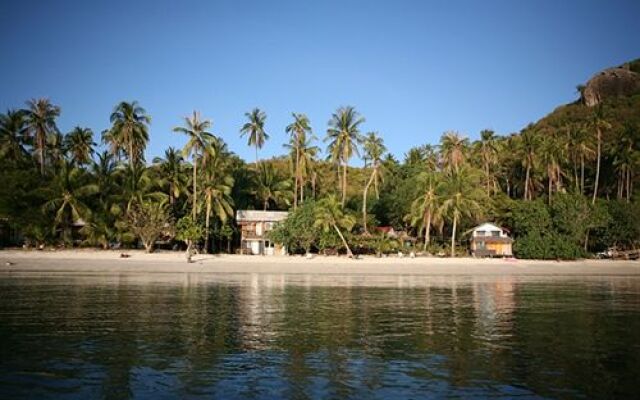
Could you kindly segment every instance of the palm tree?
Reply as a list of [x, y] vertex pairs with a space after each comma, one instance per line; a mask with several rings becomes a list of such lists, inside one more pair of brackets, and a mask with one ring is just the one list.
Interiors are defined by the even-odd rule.
[[495, 178], [492, 171], [492, 167], [497, 163], [497, 144], [495, 134], [492, 130], [482, 130], [480, 133], [479, 152], [483, 169], [487, 195], [491, 195], [491, 190], [495, 191], [496, 187]]
[[255, 107], [251, 112], [244, 113], [248, 121], [240, 128], [241, 137], [248, 136], [248, 146], [255, 146], [256, 158], [256, 168], [257, 170], [259, 161], [258, 154], [258, 149], [262, 148], [269, 137], [265, 130], [266, 113]]
[[254, 195], [263, 203], [263, 210], [267, 210], [271, 201], [276, 203], [283, 202], [289, 205], [290, 189], [290, 182], [278, 175], [274, 167], [270, 164], [262, 163], [260, 166], [260, 172], [256, 175]]
[[443, 162], [445, 168], [454, 169], [460, 168], [465, 161], [467, 149], [470, 141], [459, 133], [454, 131], [448, 131], [443, 134], [440, 145]]
[[341, 203], [343, 207], [346, 201], [347, 185], [347, 173], [349, 160], [354, 153], [358, 156], [358, 149], [357, 145], [361, 142], [359, 127], [365, 120], [353, 107], [349, 106], [340, 108], [332, 115], [327, 132], [327, 136], [325, 141], [329, 141], [328, 152], [332, 160], [339, 167], [341, 164], [343, 168], [342, 179], [342, 198]]
[[50, 186], [45, 189], [47, 195], [49, 199], [43, 206], [44, 212], [55, 212], [55, 226], [63, 228], [65, 241], [69, 240], [69, 228], [71, 223], [84, 219], [88, 219], [91, 214], [90, 209], [84, 201], [87, 197], [97, 193], [99, 189], [97, 185], [89, 182], [87, 173], [84, 170], [77, 168], [69, 162], [63, 161], [59, 173], [54, 176]]
[[184, 118], [185, 127], [175, 127], [173, 131], [188, 135], [188, 140], [183, 149], [183, 156], [186, 157], [192, 156], [193, 172], [192, 183], [193, 187], [192, 194], [192, 217], [193, 221], [197, 221], [197, 174], [198, 160], [201, 158], [205, 151], [211, 148], [211, 143], [216, 140], [214, 135], [206, 130], [211, 127], [211, 120], [201, 120], [200, 113], [194, 110], [192, 116]]
[[46, 143], [46, 150], [47, 156], [45, 160], [45, 164], [47, 163], [53, 166], [54, 173], [58, 173], [58, 169], [62, 162], [67, 156], [66, 136], [59, 132], [55, 132], [48, 135]]
[[524, 199], [527, 200], [531, 200], [533, 190], [532, 179], [531, 175], [533, 170], [537, 164], [538, 160], [538, 153], [541, 142], [540, 138], [537, 132], [533, 129], [532, 125], [530, 125], [523, 130], [519, 137], [519, 151], [522, 164], [526, 171], [525, 176]]
[[186, 185], [184, 162], [184, 159], [181, 153], [173, 147], [169, 147], [164, 154], [164, 158], [160, 157], [156, 157], [153, 159], [153, 163], [156, 167], [160, 176], [160, 184], [168, 187], [169, 200], [170, 206], [174, 208], [176, 199], [181, 195]]
[[28, 109], [27, 112], [28, 127], [31, 135], [35, 141], [35, 147], [39, 157], [40, 169], [42, 175], [44, 175], [46, 144], [47, 138], [49, 134], [58, 132], [55, 119], [59, 116], [61, 111], [59, 107], [52, 104], [48, 98], [40, 98], [38, 99], [32, 99], [27, 102]]
[[440, 194], [442, 187], [442, 183], [439, 173], [430, 171], [421, 172], [417, 179], [420, 187], [420, 196], [415, 199], [411, 206], [411, 212], [408, 216], [412, 226], [416, 227], [419, 232], [424, 228], [424, 250], [426, 251], [430, 241], [430, 233], [431, 227], [439, 218], [438, 210], [440, 205]]
[[300, 157], [299, 160], [300, 182], [300, 190], [299, 197], [301, 202], [303, 202], [305, 197], [305, 186], [308, 178], [310, 179], [313, 199], [315, 198], [317, 175], [317, 156], [320, 151], [318, 147], [312, 144], [312, 142], [315, 138], [315, 136], [310, 136], [300, 143], [299, 153]]
[[585, 177], [585, 167], [586, 161], [592, 160], [595, 156], [595, 151], [587, 131], [583, 126], [575, 126], [569, 125], [566, 130], [567, 134], [567, 139], [565, 142], [565, 151], [569, 154], [573, 164], [575, 184], [578, 192], [584, 195]]
[[293, 201], [294, 211], [297, 207], [298, 199], [298, 190], [299, 186], [302, 186], [302, 180], [300, 162], [301, 154], [301, 147], [306, 141], [306, 135], [311, 133], [311, 128], [309, 120], [307, 116], [303, 114], [291, 113], [295, 120], [286, 127], [286, 132], [291, 135], [291, 143], [285, 146], [291, 148], [294, 154], [294, 203]]
[[457, 226], [462, 217], [466, 216], [474, 218], [478, 217], [482, 212], [481, 202], [484, 197], [485, 193], [478, 184], [479, 180], [475, 171], [467, 167], [448, 170], [444, 178], [443, 193], [443, 199], [440, 207], [438, 211], [443, 217], [447, 217], [452, 220], [451, 247], [451, 256], [455, 258], [455, 242]]
[[597, 161], [596, 166], [596, 174], [594, 184], [594, 189], [592, 201], [594, 205], [598, 193], [602, 151], [602, 131], [605, 130], [611, 129], [611, 125], [605, 118], [602, 106], [598, 106], [594, 111], [589, 121], [590, 127], [596, 131], [596, 140], [597, 144], [596, 157]]
[[23, 110], [8, 110], [6, 114], [0, 114], [0, 157], [14, 160], [24, 159], [28, 154], [23, 145], [28, 136], [28, 130], [26, 114]]
[[110, 117], [111, 127], [106, 133], [103, 133], [103, 141], [110, 143], [115, 156], [120, 149], [123, 149], [131, 164], [136, 164], [144, 159], [143, 153], [149, 140], [148, 126], [151, 122], [151, 117], [147, 115], [146, 110], [139, 105], [136, 101], [128, 102], [123, 101], [116, 105]]
[[79, 166], [89, 163], [94, 152], [93, 146], [97, 145], [93, 141], [93, 133], [91, 129], [77, 126], [65, 137], [65, 146], [72, 158], [73, 163]]
[[371, 185], [374, 184], [376, 194], [376, 198], [379, 198], [378, 183], [382, 178], [381, 168], [382, 162], [382, 157], [386, 150], [383, 139], [379, 136], [377, 132], [369, 132], [366, 136], [363, 143], [363, 147], [365, 151], [366, 157], [369, 161], [372, 168], [371, 174], [369, 179], [365, 186], [363, 193], [363, 205], [362, 209], [363, 217], [363, 228], [365, 233], [368, 233], [367, 228], [367, 199], [368, 191]]
[[332, 229], [338, 234], [346, 249], [348, 256], [352, 258], [353, 254], [340, 228], [350, 231], [353, 227], [355, 223], [355, 218], [351, 215], [344, 212], [341, 205], [338, 201], [334, 194], [329, 196], [319, 201], [315, 210], [315, 218], [314, 227], [321, 228], [323, 231], [328, 232]]
[[210, 227], [210, 220], [211, 216], [218, 219], [224, 225], [233, 215], [233, 201], [231, 194], [234, 183], [234, 178], [226, 171], [225, 160], [220, 156], [207, 165], [204, 172], [205, 178], [202, 184], [202, 193], [204, 200], [205, 210], [205, 243], [204, 247], [205, 251], [209, 251]]

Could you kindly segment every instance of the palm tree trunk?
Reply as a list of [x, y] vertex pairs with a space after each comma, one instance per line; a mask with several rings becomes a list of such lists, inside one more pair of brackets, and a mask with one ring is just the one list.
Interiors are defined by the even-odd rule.
[[268, 198], [264, 200], [263, 206], [263, 210], [266, 211], [268, 207], [268, 200], [269, 202]]
[[255, 151], [256, 165], [256, 171], [258, 171], [259, 158], [258, 157], [258, 147], [256, 143], [255, 147]]
[[193, 164], [193, 195], [192, 214], [193, 222], [196, 223], [197, 213], [196, 204], [197, 206], [197, 159], [194, 153]]
[[296, 155], [294, 173], [295, 173], [294, 194], [294, 210], [297, 208], [298, 198], [299, 173], [299, 153], [298, 142], [297, 144], [298, 139], [296, 137]]
[[581, 189], [580, 187], [581, 193], [582, 194], [584, 194], [585, 174], [584, 175], [585, 169], [585, 165], [584, 154], [582, 154], [581, 157], [581, 175], [580, 179], [581, 183]]
[[41, 175], [44, 175], [44, 169], [45, 149], [45, 140], [44, 135], [38, 135], [38, 146], [40, 151], [39, 152], [40, 169]]
[[347, 169], [348, 165], [345, 161], [345, 163], [343, 167], [343, 180], [342, 187], [343, 185], [342, 196], [342, 206], [343, 208], [346, 202], [347, 180]]
[[525, 200], [529, 200], [529, 190], [530, 170], [530, 165], [527, 165], [525, 179], [524, 198]]
[[211, 199], [207, 197], [206, 202], [206, 206], [205, 227], [205, 243], [204, 247], [205, 253], [209, 253], [210, 231], [210, 223], [211, 203]]
[[454, 214], [453, 225], [452, 229], [451, 244], [451, 257], [455, 257], [455, 242], [457, 223], [457, 215]]
[[601, 131], [598, 127], [597, 132], [597, 156], [596, 175], [595, 179], [593, 196], [592, 203], [593, 205], [595, 202], [597, 197], [599, 182], [600, 171], [601, 161]]
[[431, 211], [427, 211], [427, 220], [425, 226], [425, 232], [424, 247], [424, 251], [426, 251], [430, 241], [430, 235], [431, 215]]
[[337, 225], [333, 224], [334, 229], [335, 229], [342, 241], [347, 251], [347, 256], [352, 258], [353, 254], [344, 237]]
[[367, 226], [367, 198], [368, 190], [373, 181], [376, 174], [376, 171], [374, 166], [374, 169], [371, 174], [370, 178], [365, 186], [363, 193], [363, 206], [362, 210], [363, 216], [363, 223], [364, 233], [368, 233]]

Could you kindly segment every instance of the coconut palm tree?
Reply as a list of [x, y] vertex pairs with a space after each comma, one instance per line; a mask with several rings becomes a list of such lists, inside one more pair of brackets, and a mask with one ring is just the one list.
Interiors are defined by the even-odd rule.
[[450, 169], [459, 169], [465, 161], [467, 156], [467, 151], [469, 144], [469, 140], [458, 132], [452, 131], [447, 131], [442, 135], [440, 146], [444, 167]]
[[363, 193], [363, 205], [362, 209], [363, 217], [363, 228], [365, 233], [368, 233], [367, 228], [367, 199], [368, 191], [371, 185], [374, 184], [376, 194], [376, 198], [379, 198], [378, 186], [378, 182], [383, 179], [381, 167], [382, 167], [382, 157], [386, 150], [383, 139], [379, 136], [377, 132], [369, 132], [366, 136], [363, 142], [363, 147], [367, 158], [371, 167], [371, 174], [369, 179], [365, 185]]
[[597, 197], [599, 186], [601, 164], [602, 152], [602, 132], [611, 129], [611, 124], [606, 120], [602, 106], [597, 106], [589, 120], [589, 125], [596, 133], [596, 141], [597, 145], [596, 150], [596, 173], [594, 183], [594, 189], [592, 201], [594, 205]]
[[263, 210], [267, 210], [269, 206], [270, 202], [278, 203], [282, 202], [288, 205], [291, 191], [290, 190], [290, 182], [279, 175], [273, 166], [274, 165], [262, 163], [260, 166], [260, 171], [256, 176], [254, 193], [258, 199], [263, 205]]
[[346, 200], [348, 163], [353, 154], [359, 155], [358, 150], [358, 144], [362, 141], [360, 134], [359, 127], [365, 120], [352, 106], [340, 107], [332, 116], [327, 131], [327, 136], [324, 141], [329, 141], [328, 150], [331, 159], [338, 167], [342, 164], [343, 170], [341, 181], [342, 193], [341, 205], [344, 206]]
[[61, 164], [61, 169], [53, 178], [50, 185], [45, 189], [46, 194], [49, 199], [43, 206], [43, 212], [55, 212], [55, 228], [59, 227], [63, 229], [63, 236], [66, 242], [70, 239], [70, 233], [69, 229], [72, 223], [84, 219], [88, 219], [91, 214], [90, 209], [85, 201], [89, 196], [98, 193], [99, 188], [95, 183], [91, 183], [86, 172], [74, 166], [72, 163], [65, 160]]
[[153, 159], [153, 163], [157, 170], [160, 177], [160, 185], [166, 187], [169, 195], [169, 203], [171, 207], [175, 206], [176, 199], [182, 194], [186, 186], [184, 159], [181, 153], [173, 147], [169, 147], [165, 152], [163, 157], [156, 157]]
[[411, 206], [411, 212], [408, 217], [412, 226], [416, 227], [419, 232], [424, 229], [424, 250], [426, 251], [430, 241], [430, 236], [431, 226], [439, 220], [439, 216], [438, 212], [440, 205], [441, 197], [440, 199], [443, 184], [439, 173], [432, 171], [424, 171], [418, 176], [417, 181], [420, 188], [420, 196], [415, 199]]
[[262, 148], [269, 137], [265, 130], [266, 113], [262, 111], [258, 108], [254, 108], [251, 112], [247, 112], [245, 115], [248, 121], [240, 128], [241, 137], [248, 136], [248, 146], [255, 146], [256, 160], [256, 169], [258, 169], [259, 158], [258, 157], [258, 149]]
[[468, 167], [465, 166], [458, 169], [453, 169], [447, 170], [444, 179], [442, 201], [438, 211], [441, 216], [445, 218], [449, 218], [452, 222], [451, 239], [451, 256], [455, 258], [455, 248], [456, 230], [461, 219], [466, 216], [475, 219], [482, 214], [482, 210], [481, 203], [484, 198], [485, 194], [480, 185], [478, 185], [480, 180], [476, 172]]
[[480, 140], [478, 143], [478, 152], [480, 157], [484, 175], [484, 178], [487, 195], [490, 195], [492, 191], [496, 191], [496, 180], [492, 168], [497, 164], [497, 143], [494, 131], [490, 130], [482, 130], [480, 133]]
[[151, 117], [147, 115], [146, 110], [139, 105], [137, 101], [127, 102], [122, 101], [116, 106], [110, 117], [110, 121], [112, 125], [108, 132], [103, 133], [103, 141], [110, 143], [115, 156], [121, 148], [127, 156], [130, 163], [137, 164], [144, 159], [144, 151], [149, 140], [148, 126], [151, 122]]
[[320, 151], [319, 147], [312, 144], [313, 140], [316, 139], [313, 135], [300, 143], [299, 153], [300, 189], [299, 197], [301, 202], [303, 202], [305, 198], [305, 188], [308, 178], [311, 183], [312, 197], [315, 198], [317, 175], [317, 156]]
[[183, 149], [183, 155], [185, 158], [192, 156], [192, 168], [193, 173], [192, 182], [193, 187], [192, 194], [192, 220], [197, 221], [197, 174], [198, 162], [204, 153], [212, 148], [210, 144], [216, 140], [215, 136], [212, 133], [205, 131], [211, 127], [211, 120], [202, 120], [199, 112], [193, 111], [192, 116], [184, 118], [184, 127], [175, 127], [173, 131], [187, 135], [188, 140]]
[[290, 144], [284, 146], [290, 148], [294, 155], [294, 203], [293, 201], [294, 211], [297, 207], [298, 199], [298, 189], [302, 184], [302, 180], [300, 163], [301, 153], [301, 147], [306, 141], [306, 135], [312, 132], [309, 120], [307, 116], [303, 114], [291, 113], [295, 120], [286, 127], [286, 132], [290, 134], [291, 136]]
[[533, 129], [532, 125], [530, 125], [523, 130], [518, 138], [518, 151], [522, 164], [526, 171], [525, 174], [524, 197], [525, 200], [531, 200], [533, 192], [532, 173], [538, 162], [538, 156], [541, 143], [541, 140], [538, 132]]
[[47, 138], [50, 134], [58, 132], [56, 123], [56, 119], [61, 113], [60, 107], [53, 105], [48, 98], [40, 98], [38, 99], [32, 99], [27, 102], [28, 109], [26, 110], [27, 114], [27, 121], [29, 132], [34, 139], [36, 152], [38, 153], [41, 174], [44, 175], [46, 146]]
[[587, 130], [584, 126], [580, 125], [578, 126], [570, 125], [566, 127], [567, 137], [564, 142], [565, 146], [564, 151], [568, 154], [573, 164], [574, 176], [574, 181], [577, 191], [584, 195], [585, 177], [585, 163], [594, 159], [595, 153], [592, 142]]
[[340, 203], [334, 195], [331, 195], [319, 201], [315, 210], [315, 218], [314, 227], [319, 228], [328, 233], [332, 229], [336, 231], [346, 249], [348, 256], [352, 258], [353, 254], [341, 230], [342, 229], [349, 231], [352, 229], [355, 223], [355, 218], [351, 215], [344, 212]]
[[548, 182], [548, 200], [550, 204], [552, 200], [552, 195], [555, 185], [555, 192], [562, 191], [562, 180], [563, 172], [561, 166], [561, 161], [566, 158], [565, 150], [566, 146], [561, 142], [561, 138], [557, 137], [553, 132], [546, 131], [541, 140], [542, 157], [542, 161], [546, 166]]
[[210, 233], [210, 225], [211, 217], [217, 218], [224, 225], [233, 215], [233, 200], [231, 197], [234, 181], [233, 177], [226, 171], [225, 162], [221, 157], [217, 157], [217, 159], [208, 164], [204, 172], [205, 177], [202, 183], [201, 187], [205, 210], [205, 243], [204, 247], [205, 251], [209, 251]]
[[65, 136], [65, 146], [71, 157], [73, 163], [78, 166], [90, 163], [92, 155], [94, 154], [93, 146], [97, 145], [93, 140], [93, 133], [91, 129], [78, 126]]
[[26, 113], [21, 110], [8, 110], [6, 114], [0, 114], [0, 158], [5, 158], [13, 160], [25, 159], [29, 154], [24, 147], [25, 139], [27, 139], [29, 132], [27, 122]]

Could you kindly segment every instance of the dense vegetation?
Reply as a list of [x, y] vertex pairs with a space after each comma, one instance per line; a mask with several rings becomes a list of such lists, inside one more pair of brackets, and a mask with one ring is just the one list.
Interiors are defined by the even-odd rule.
[[[207, 251], [233, 251], [238, 235], [234, 220], [234, 209], [292, 209], [291, 217], [273, 233], [273, 237], [285, 243], [293, 253], [313, 250], [381, 253], [393, 251], [407, 244], [385, 237], [376, 226], [391, 226], [417, 239], [414, 250], [435, 253], [464, 252], [468, 229], [486, 219], [507, 227], [515, 237], [515, 254], [525, 258], [578, 258], [609, 247], [628, 248], [636, 246], [640, 238], [640, 204], [636, 187], [640, 162], [640, 95], [608, 99], [592, 109], [578, 102], [561, 107], [520, 132], [502, 136], [485, 129], [474, 142], [454, 130], [443, 134], [438, 144], [426, 144], [409, 149], [401, 162], [387, 152], [381, 134], [364, 131], [365, 119], [352, 107], [339, 108], [331, 117], [322, 142], [317, 139], [307, 116], [293, 112], [285, 155], [260, 161], [259, 150], [269, 138], [265, 113], [257, 108], [247, 113], [239, 132], [257, 152], [255, 161], [248, 164], [235, 155], [219, 137], [210, 132], [212, 123], [195, 112], [173, 130], [188, 140], [183, 149], [167, 148], [163, 157], [145, 160], [151, 118], [136, 101], [117, 104], [110, 117], [111, 126], [101, 133], [101, 145], [94, 144], [94, 132], [81, 126], [62, 134], [55, 123], [62, 110], [47, 99], [28, 100], [24, 109], [10, 110], [0, 116], [0, 214], [5, 234], [9, 225], [27, 245], [124, 247], [143, 246], [151, 252], [158, 243], [171, 247], [197, 244]], [[365, 165], [361, 168], [349, 165], [355, 156], [361, 156]]]

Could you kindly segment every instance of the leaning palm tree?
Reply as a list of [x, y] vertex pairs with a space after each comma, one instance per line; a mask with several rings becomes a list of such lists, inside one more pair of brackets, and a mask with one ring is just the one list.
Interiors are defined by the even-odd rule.
[[93, 148], [96, 144], [93, 140], [93, 133], [91, 129], [78, 126], [65, 136], [65, 146], [71, 157], [73, 163], [78, 166], [90, 163], [92, 155], [95, 153]]
[[270, 202], [278, 203], [282, 202], [288, 205], [291, 191], [290, 190], [290, 182], [278, 175], [272, 164], [264, 163], [260, 165], [260, 171], [256, 176], [254, 193], [258, 199], [263, 205], [263, 210], [267, 210], [269, 206]]
[[440, 146], [444, 167], [450, 169], [456, 169], [460, 168], [466, 159], [469, 142], [468, 138], [464, 137], [460, 133], [453, 131], [449, 131], [442, 134]]
[[479, 183], [480, 180], [476, 172], [468, 167], [460, 167], [462, 168], [448, 170], [444, 178], [442, 201], [438, 211], [441, 216], [448, 218], [452, 221], [451, 240], [451, 256], [455, 258], [455, 246], [456, 232], [458, 224], [463, 217], [467, 216], [475, 219], [482, 214], [482, 210], [481, 203], [484, 198], [485, 194]]
[[32, 99], [27, 102], [28, 109], [27, 114], [29, 131], [35, 142], [35, 148], [38, 154], [41, 174], [44, 175], [45, 159], [46, 146], [47, 138], [50, 134], [58, 132], [55, 119], [59, 116], [61, 111], [59, 107], [52, 104], [48, 98], [41, 98], [39, 99]]
[[382, 164], [382, 157], [386, 150], [383, 139], [379, 136], [377, 132], [369, 132], [365, 137], [363, 146], [365, 151], [366, 157], [368, 159], [371, 166], [371, 174], [369, 179], [364, 188], [363, 195], [363, 205], [362, 209], [363, 217], [363, 228], [365, 233], [368, 233], [367, 228], [367, 201], [368, 191], [371, 185], [374, 184], [377, 198], [379, 198], [378, 187], [378, 182], [382, 180], [382, 172], [381, 168]]
[[123, 101], [116, 105], [110, 117], [112, 126], [106, 134], [103, 134], [103, 140], [111, 141], [112, 149], [123, 149], [131, 164], [136, 164], [144, 159], [143, 154], [149, 139], [148, 126], [151, 122], [151, 117], [147, 115], [146, 110], [139, 105], [136, 101], [128, 102]]
[[45, 189], [46, 194], [49, 199], [43, 206], [43, 211], [55, 213], [55, 228], [59, 227], [63, 229], [63, 236], [66, 242], [69, 238], [69, 229], [72, 223], [82, 219], [86, 220], [91, 215], [91, 211], [86, 202], [86, 198], [97, 193], [99, 189], [96, 184], [89, 181], [86, 171], [75, 167], [73, 164], [67, 161], [63, 161], [59, 173], [55, 175], [50, 185]]
[[344, 212], [340, 203], [334, 195], [331, 195], [319, 201], [315, 210], [315, 218], [314, 227], [319, 228], [326, 232], [328, 232], [333, 229], [337, 233], [346, 249], [348, 256], [352, 258], [353, 254], [341, 230], [342, 229], [349, 231], [352, 229], [355, 223], [355, 218], [351, 215]]
[[192, 194], [192, 219], [196, 222], [197, 212], [197, 172], [198, 162], [205, 151], [211, 147], [211, 143], [215, 140], [215, 136], [206, 130], [211, 127], [211, 120], [201, 120], [200, 113], [194, 110], [192, 116], [184, 118], [184, 127], [175, 127], [173, 131], [188, 135], [188, 140], [183, 149], [183, 156], [186, 157], [192, 156], [193, 172], [192, 183], [193, 187]]
[[329, 141], [328, 150], [332, 161], [339, 167], [342, 165], [343, 169], [341, 180], [342, 196], [341, 203], [343, 207], [346, 201], [347, 183], [347, 173], [349, 160], [354, 154], [358, 155], [358, 144], [362, 141], [360, 135], [359, 126], [366, 120], [361, 117], [354, 107], [349, 106], [340, 108], [332, 115], [327, 132], [327, 136], [324, 141]]
[[257, 170], [259, 161], [258, 154], [258, 149], [262, 148], [269, 137], [265, 130], [266, 113], [255, 107], [251, 112], [244, 113], [248, 121], [240, 128], [241, 137], [248, 136], [248, 146], [255, 146], [256, 160], [256, 168]]
[[291, 135], [290, 144], [284, 146], [291, 148], [294, 155], [294, 200], [293, 205], [295, 210], [297, 208], [298, 198], [298, 190], [299, 186], [302, 186], [302, 180], [300, 162], [301, 154], [301, 147], [306, 141], [306, 135], [311, 133], [311, 128], [309, 120], [307, 116], [303, 114], [292, 113], [294, 121], [287, 126], [285, 130]]
[[596, 150], [596, 173], [594, 183], [594, 187], [592, 203], [595, 204], [598, 192], [602, 153], [602, 132], [611, 128], [611, 124], [607, 121], [606, 121], [602, 106], [598, 106], [593, 113], [589, 121], [589, 125], [596, 133], [596, 141], [597, 145]]

